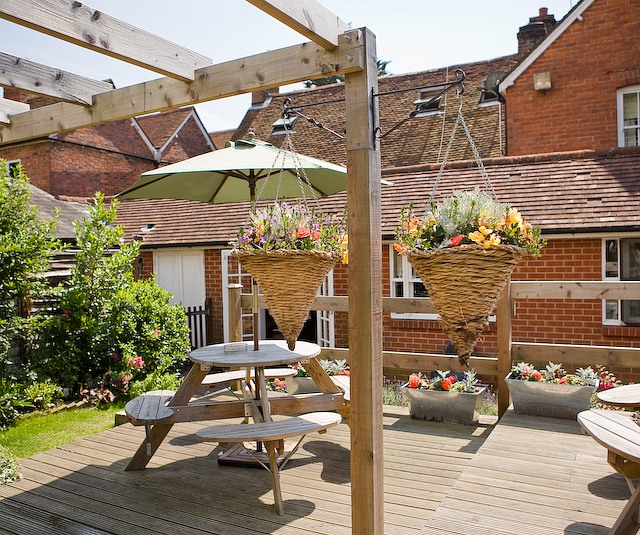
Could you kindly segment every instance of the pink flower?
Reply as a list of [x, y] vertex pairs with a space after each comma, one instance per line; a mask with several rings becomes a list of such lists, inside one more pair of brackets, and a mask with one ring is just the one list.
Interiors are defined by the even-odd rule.
[[310, 236], [311, 235], [311, 231], [306, 227], [299, 227], [297, 231], [297, 237], [298, 239], [302, 239]]
[[145, 364], [141, 356], [136, 356], [128, 360], [128, 365], [134, 368], [135, 369], [139, 369], [144, 368]]
[[461, 242], [463, 240], [464, 236], [463, 234], [460, 234], [450, 239], [448, 247], [453, 247], [458, 246]]
[[118, 361], [119, 359], [119, 358], [118, 354], [114, 352], [112, 356], [112, 360], [114, 361]]

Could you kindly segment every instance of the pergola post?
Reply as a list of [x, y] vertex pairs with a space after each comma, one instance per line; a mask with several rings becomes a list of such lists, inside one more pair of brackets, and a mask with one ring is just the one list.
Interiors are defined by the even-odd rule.
[[345, 76], [348, 190], [349, 262], [348, 274], [349, 294], [349, 336], [351, 379], [351, 477], [352, 533], [356, 535], [376, 535], [384, 533], [383, 444], [382, 396], [383, 384], [382, 324], [382, 265], [380, 187], [381, 175], [380, 156], [373, 133], [378, 120], [374, 97], [378, 87], [375, 36], [370, 31], [364, 29], [358, 32], [350, 32], [342, 37], [355, 36], [363, 40], [365, 70]]
[[511, 294], [511, 280], [510, 277], [501, 294], [496, 311], [497, 333], [497, 351], [498, 361], [497, 365], [498, 383], [498, 416], [502, 417], [507, 410], [510, 404], [510, 394], [505, 379], [506, 375], [510, 372], [512, 360], [511, 354], [512, 350], [512, 314], [513, 314]]

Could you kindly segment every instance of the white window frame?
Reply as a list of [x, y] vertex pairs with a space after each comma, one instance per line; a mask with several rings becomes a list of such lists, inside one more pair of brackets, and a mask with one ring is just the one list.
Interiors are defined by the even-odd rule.
[[445, 86], [441, 86], [428, 89], [420, 90], [418, 96], [417, 100], [414, 101], [415, 109], [414, 108], [415, 117], [421, 117], [437, 115], [441, 115], [443, 111], [444, 98], [445, 96], [443, 92], [432, 104], [436, 104], [438, 106], [430, 109], [420, 110], [420, 106], [428, 103], [444, 90]]
[[[601, 256], [602, 268], [602, 281], [621, 281], [622, 265], [623, 260], [622, 255], [622, 251], [623, 247], [621, 241], [626, 238], [617, 238], [610, 237], [602, 239], [602, 252]], [[623, 320], [623, 300], [619, 299], [602, 299], [602, 324], [610, 326], [638, 326], [637, 322], [628, 324]], [[607, 275], [606, 257], [607, 251], [607, 242], [615, 241], [617, 245], [617, 276]], [[611, 306], [615, 302], [617, 306], [617, 319], [612, 319], [607, 318], [607, 306], [608, 302]], [[638, 238], [629, 236], [629, 239]]]
[[[420, 278], [414, 271], [406, 256], [399, 255], [390, 245], [389, 249], [390, 259], [389, 257], [390, 297], [398, 297], [396, 294], [396, 283], [401, 282], [403, 287], [403, 297], [414, 297], [413, 293], [414, 283], [418, 282], [422, 282]], [[391, 312], [391, 318], [401, 320], [438, 320], [440, 315], [436, 314], [397, 313]], [[397, 261], [402, 261], [402, 277], [394, 277], [395, 272], [394, 268]]]
[[2, 162], [0, 165], [2, 165], [8, 169], [9, 171], [14, 167], [21, 165], [21, 161], [22, 160], [19, 159], [15, 160], [7, 160], [6, 162]]
[[[640, 145], [640, 124], [632, 127], [624, 128], [623, 111], [623, 95], [632, 93], [639, 94], [640, 92], [640, 85], [627, 86], [629, 87], [622, 88], [617, 91], [617, 117], [618, 139], [618, 147], [625, 147], [624, 130], [634, 128], [638, 130], [638, 135], [639, 143]], [[640, 110], [638, 110], [639, 116], [639, 123], [640, 121]], [[640, 105], [640, 97], [639, 100], [639, 107]]]

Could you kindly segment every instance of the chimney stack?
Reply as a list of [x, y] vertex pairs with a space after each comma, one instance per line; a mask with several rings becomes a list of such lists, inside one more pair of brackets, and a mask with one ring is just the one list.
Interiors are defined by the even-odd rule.
[[557, 22], [554, 15], [548, 13], [548, 8], [543, 7], [539, 9], [539, 15], [535, 17], [531, 17], [528, 24], [520, 28], [517, 35], [518, 41], [518, 54], [523, 56], [528, 54], [542, 42], [556, 26]]
[[270, 89], [257, 91], [252, 92], [251, 97], [251, 106], [261, 106], [265, 104], [273, 95], [279, 94], [279, 87]]

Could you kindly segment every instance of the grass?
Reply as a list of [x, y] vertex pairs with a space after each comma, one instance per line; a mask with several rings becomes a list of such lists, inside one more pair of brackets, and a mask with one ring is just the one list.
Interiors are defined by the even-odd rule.
[[0, 445], [17, 458], [25, 458], [50, 449], [72, 442], [77, 439], [92, 435], [113, 427], [115, 413], [123, 408], [122, 404], [115, 403], [102, 408], [98, 408], [94, 406], [63, 410], [53, 413], [38, 412], [24, 415], [18, 418], [15, 425], [4, 431], [0, 431]]

